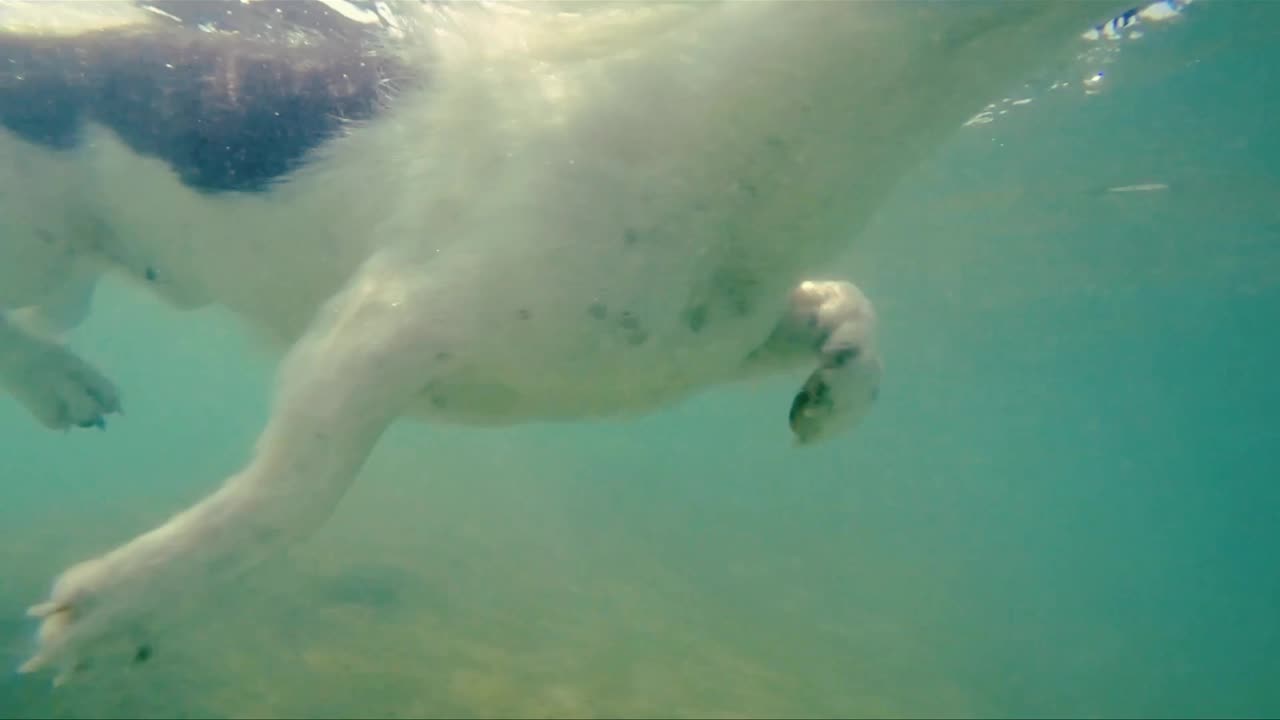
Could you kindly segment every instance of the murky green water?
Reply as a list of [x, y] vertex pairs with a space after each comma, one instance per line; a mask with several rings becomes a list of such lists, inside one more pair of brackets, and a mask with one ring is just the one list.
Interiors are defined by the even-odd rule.
[[[0, 675], [0, 717], [523, 716], [1275, 716], [1280, 707], [1280, 246], [1279, 5], [1261, 2], [1196, 3], [1185, 20], [1128, 43], [1097, 96], [1034, 86], [1035, 102], [968, 129], [907, 183], [834, 274], [851, 275], [879, 302], [888, 380], [873, 416], [849, 439], [801, 453], [790, 449], [783, 420], [796, 377], [715, 392], [643, 421], [485, 430], [397, 425], [324, 531], [279, 562], [226, 590], [221, 612], [155, 640], [155, 660], [126, 673], [51, 693], [45, 678]], [[235, 323], [219, 313], [178, 314], [116, 284], [104, 289], [95, 319], [75, 338], [126, 391], [127, 414], [104, 433], [49, 434], [6, 399], [0, 406], [3, 543], [0, 547], [0, 657], [16, 666], [32, 630], [21, 614], [63, 566], [117, 544], [194, 500], [239, 464], [264, 416], [271, 358], [257, 355]], [[1140, 184], [1167, 184], [1165, 190], [1107, 191]]]

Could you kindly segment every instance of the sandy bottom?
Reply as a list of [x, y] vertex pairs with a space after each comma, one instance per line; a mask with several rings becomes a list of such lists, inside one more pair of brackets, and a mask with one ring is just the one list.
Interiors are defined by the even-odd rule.
[[[78, 686], [51, 693], [45, 683], [11, 676], [0, 685], [0, 716], [87, 717], [376, 717], [599, 717], [909, 716], [924, 713], [971, 714], [965, 693], [933, 667], [927, 644], [872, 606], [860, 613], [829, 587], [806, 586], [824, 580], [803, 540], [771, 542], [780, 531], [766, 522], [753, 534], [750, 513], [728, 507], [724, 518], [711, 517], [677, 495], [668, 509], [633, 478], [615, 493], [597, 483], [560, 448], [528, 442], [503, 444], [503, 435], [472, 435], [449, 456], [445, 439], [423, 446], [419, 428], [397, 428], [328, 526], [317, 536], [248, 578], [223, 587], [200, 614], [154, 638], [154, 657], [144, 665], [94, 675]], [[49, 570], [149, 524], [198, 491], [190, 488], [143, 498], [51, 517], [18, 529], [25, 542], [0, 546], [0, 561], [9, 580], [0, 595], [5, 640], [25, 637], [20, 610], [48, 582]], [[425, 452], [447, 461], [428, 483], [421, 468]], [[608, 432], [623, 453], [637, 450], [638, 439]], [[569, 430], [562, 442], [581, 441]]]

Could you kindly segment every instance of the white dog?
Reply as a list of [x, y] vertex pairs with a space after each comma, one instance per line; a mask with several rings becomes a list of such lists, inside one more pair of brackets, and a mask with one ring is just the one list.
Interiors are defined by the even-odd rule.
[[120, 406], [113, 384], [56, 339], [86, 315], [94, 282], [105, 271], [125, 273], [181, 307], [221, 303], [285, 348], [271, 414], [246, 465], [206, 499], [114, 550], [66, 570], [31, 614], [40, 620], [36, 653], [21, 669], [54, 668], [60, 681], [94, 657], [105, 663], [148, 657], [147, 629], [180, 599], [306, 534], [329, 516], [387, 426], [401, 416], [478, 425], [650, 411], [716, 384], [807, 365], [812, 372], [790, 404], [790, 426], [799, 444], [814, 443], [858, 422], [876, 397], [881, 375], [872, 305], [853, 284], [811, 276], [839, 254], [905, 171], [1020, 75], [1065, 53], [1083, 30], [1125, 6], [1093, 1], [715, 2], [658, 5], [408, 2], [393, 13], [343, 0], [285, 3], [142, 2], [0, 4], [0, 211], [0, 345], [0, 380], [41, 421], [52, 428], [99, 425]]

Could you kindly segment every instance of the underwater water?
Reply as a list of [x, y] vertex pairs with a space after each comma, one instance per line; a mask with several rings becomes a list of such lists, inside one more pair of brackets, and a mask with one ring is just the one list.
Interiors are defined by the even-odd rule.
[[[286, 557], [221, 590], [217, 616], [198, 616], [156, 638], [152, 662], [53, 692], [45, 676], [0, 675], [0, 717], [786, 717], [1273, 717], [1280, 713], [1280, 148], [1280, 3], [1196, 2], [1182, 18], [1068, 67], [1046, 69], [996, 103], [989, 123], [973, 123], [908, 179], [831, 274], [852, 276], [878, 304], [887, 369], [879, 405], [853, 435], [802, 452], [791, 448], [784, 417], [797, 377], [709, 391], [671, 410], [638, 420], [480, 430], [400, 424], [389, 434], [330, 523]], [[32, 625], [22, 614], [65, 565], [108, 549], [194, 501], [240, 464], [264, 417], [272, 363], [226, 313], [179, 313], [122, 284], [106, 285], [91, 321], [73, 337], [124, 390], [127, 413], [102, 432], [48, 433], [9, 400], [0, 401], [0, 659], [14, 668], [30, 647]], [[1080, 81], [1101, 68], [1094, 95]]]

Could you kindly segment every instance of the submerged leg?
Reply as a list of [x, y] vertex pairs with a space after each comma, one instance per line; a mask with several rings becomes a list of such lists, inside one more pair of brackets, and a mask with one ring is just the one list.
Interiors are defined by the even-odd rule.
[[805, 358], [816, 358], [818, 365], [794, 397], [789, 414], [789, 424], [799, 445], [813, 444], [852, 427], [865, 416], [878, 396], [883, 366], [875, 341], [876, 316], [870, 300], [852, 283], [841, 281], [805, 281], [793, 290], [787, 310], [767, 342], [748, 359], [748, 371], [768, 371], [790, 366]]
[[438, 352], [423, 303], [427, 294], [410, 284], [419, 277], [407, 266], [373, 259], [320, 313], [282, 362], [271, 413], [247, 465], [206, 498], [156, 528], [99, 557], [71, 567], [56, 580], [50, 598], [29, 611], [41, 620], [36, 653], [20, 670], [28, 672], [52, 665], [63, 679], [97, 651], [103, 652], [127, 635], [131, 651], [105, 660], [126, 663], [137, 658], [136, 630], [160, 621], [175, 605], [201, 594], [201, 588], [257, 563], [320, 525], [333, 511], [384, 430], [449, 355]]
[[42, 424], [51, 429], [63, 430], [72, 427], [104, 427], [106, 416], [121, 411], [118, 390], [108, 378], [60, 342], [39, 333], [14, 313], [0, 312], [0, 384]]
[[12, 312], [13, 316], [29, 327], [51, 336], [60, 337], [82, 324], [90, 316], [94, 296], [100, 276], [99, 270], [88, 263], [75, 263], [59, 281], [58, 286], [46, 294], [36, 304]]

